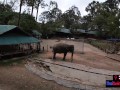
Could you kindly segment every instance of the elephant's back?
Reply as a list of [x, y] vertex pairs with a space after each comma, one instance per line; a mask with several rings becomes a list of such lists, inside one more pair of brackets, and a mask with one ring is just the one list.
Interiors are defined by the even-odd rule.
[[56, 52], [61, 53], [66, 52], [69, 45], [62, 43], [60, 43], [53, 46], [53, 51]]
[[59, 43], [55, 45], [54, 44], [53, 48], [65, 48], [69, 47], [69, 45], [64, 43]]

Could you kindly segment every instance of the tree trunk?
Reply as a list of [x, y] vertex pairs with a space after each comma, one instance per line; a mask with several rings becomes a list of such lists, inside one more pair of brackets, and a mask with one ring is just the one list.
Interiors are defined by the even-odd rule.
[[18, 26], [20, 26], [20, 24], [21, 14], [22, 2], [24, 0], [20, 0], [20, 7], [18, 20]]
[[33, 14], [34, 4], [35, 0], [31, 0], [34, 2], [32, 2], [32, 6], [31, 17]]
[[37, 22], [38, 14], [39, 8], [39, 4], [38, 4], [36, 16], [36, 20]]
[[33, 14], [33, 12], [34, 6], [32, 6], [31, 17]]

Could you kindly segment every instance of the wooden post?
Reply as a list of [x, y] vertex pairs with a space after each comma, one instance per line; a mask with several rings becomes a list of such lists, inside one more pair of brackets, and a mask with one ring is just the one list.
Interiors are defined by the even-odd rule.
[[47, 53], [48, 51], [48, 44], [47, 46]]
[[84, 37], [82, 43], [83, 43], [82, 46], [82, 50], [81, 54], [84, 54]]
[[43, 53], [44, 51], [44, 45], [43, 47]]
[[39, 48], [40, 46], [40, 52], [41, 50], [41, 43], [39, 41], [39, 46], [40, 44]]
[[40, 42], [38, 42], [38, 51], [40, 51]]
[[37, 52], [38, 50], [38, 42], [37, 44]]

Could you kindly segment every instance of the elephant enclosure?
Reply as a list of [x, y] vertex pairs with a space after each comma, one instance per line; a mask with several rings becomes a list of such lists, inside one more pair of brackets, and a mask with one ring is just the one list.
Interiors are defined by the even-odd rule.
[[[48, 59], [52, 59], [53, 53], [52, 54], [52, 49], [50, 49], [50, 46], [52, 46], [57, 43], [66, 43], [72, 45], [74, 45], [75, 51], [75, 52], [73, 56], [73, 63], [81, 64], [84, 65], [89, 66], [94, 68], [103, 69], [117, 71], [119, 71], [120, 62], [114, 60], [107, 57], [106, 58], [107, 54], [100, 50], [94, 47], [89, 44], [85, 43], [83, 45], [82, 39], [81, 41], [77, 41], [63, 40], [57, 41], [59, 40], [53, 40], [49, 39], [51, 40], [43, 40], [41, 44], [42, 49], [44, 46], [44, 52], [38, 55], [40, 56], [37, 57]], [[70, 62], [71, 60], [71, 53], [68, 53], [66, 57], [66, 62]], [[63, 56], [63, 54], [57, 54], [56, 56], [56, 60], [62, 60]], [[120, 56], [119, 55], [115, 56], [115, 57], [119, 58]], [[83, 53], [84, 51], [84, 55]], [[111, 56], [113, 56], [112, 54]]]

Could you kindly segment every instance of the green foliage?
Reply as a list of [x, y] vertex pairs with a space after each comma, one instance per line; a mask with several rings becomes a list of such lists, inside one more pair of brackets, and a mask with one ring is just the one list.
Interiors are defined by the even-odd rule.
[[85, 20], [86, 19], [88, 22], [87, 21], [88, 26], [87, 24], [88, 29], [92, 30], [96, 30], [98, 31], [98, 35], [101, 36], [111, 37], [116, 38], [120, 38], [120, 34], [119, 25], [120, 25], [119, 18], [119, 14], [118, 12], [120, 11], [119, 8], [119, 2], [120, 4], [119, 0], [107, 0], [106, 2], [102, 3], [100, 3], [96, 1], [91, 2], [86, 8], [86, 11], [90, 13], [86, 16]]
[[62, 12], [58, 7], [57, 2], [54, 1], [50, 1], [49, 10], [45, 11], [42, 13], [41, 13], [40, 17], [40, 21], [45, 22], [54, 22], [60, 18], [62, 13]]
[[13, 16], [12, 11], [13, 13], [12, 9], [8, 4], [6, 5], [0, 3], [0, 24], [8, 24], [8, 22], [12, 17]]
[[[31, 32], [30, 31], [35, 29], [38, 30], [39, 28], [38, 24], [35, 20], [35, 18], [28, 14], [23, 13], [21, 16], [20, 27], [27, 32]], [[9, 24], [12, 24], [17, 25], [17, 23], [16, 23], [18, 20], [17, 16], [18, 16], [18, 14], [15, 16], [13, 17], [15, 18], [10, 21], [9, 20]]]
[[79, 24], [80, 16], [81, 18], [80, 12], [78, 8], [79, 7], [73, 6], [68, 10], [66, 10], [63, 14], [62, 12], [58, 7], [57, 3], [55, 1], [51, 1], [49, 6], [49, 10], [48, 11], [44, 11], [40, 16], [40, 21], [44, 22], [44, 26], [46, 26], [45, 31], [46, 29], [46, 33], [50, 32], [51, 33], [58, 29], [59, 27], [60, 29], [62, 25], [63, 26], [66, 28], [72, 29], [76, 29], [80, 27], [80, 22]]
[[79, 7], [73, 6], [69, 9], [70, 10], [64, 11], [66, 12], [62, 14], [62, 19], [64, 23], [64, 26], [67, 28], [75, 29], [78, 28], [80, 19], [81, 18], [79, 9], [77, 8]]
[[[18, 23], [17, 24], [18, 20], [19, 13], [12, 11], [12, 7], [10, 5], [6, 5], [0, 4], [0, 8], [1, 6], [0, 11], [0, 24], [5, 24], [16, 25], [17, 27]], [[27, 32], [31, 32], [30, 31], [35, 29], [38, 30], [40, 29], [38, 23], [36, 22], [34, 17], [28, 14], [23, 13], [21, 14], [20, 27]]]
[[114, 43], [114, 42], [105, 41], [101, 40], [89, 40], [91, 39], [87, 40], [88, 43], [104, 51], [105, 52], [114, 54], [119, 52], [120, 50], [120, 43], [118, 42]]

